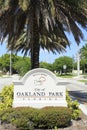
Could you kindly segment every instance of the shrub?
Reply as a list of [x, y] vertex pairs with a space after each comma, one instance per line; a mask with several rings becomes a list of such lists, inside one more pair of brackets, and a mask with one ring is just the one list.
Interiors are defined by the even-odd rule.
[[81, 111], [79, 108], [79, 104], [77, 100], [76, 100], [74, 101], [73, 101], [71, 105], [72, 115], [72, 119], [76, 119], [75, 120], [79, 119], [79, 118]]
[[68, 108], [60, 107], [46, 107], [48, 108], [41, 109], [41, 110], [38, 117], [39, 121], [39, 128], [49, 128], [47, 129], [54, 128], [55, 126], [58, 127], [64, 127], [69, 125], [71, 120], [71, 113], [69, 109]]
[[19, 117], [21, 118], [16, 118], [13, 123], [16, 127], [17, 128], [21, 129], [19, 130], [25, 130], [23, 129], [30, 130], [34, 130], [34, 123], [29, 120], [27, 120], [29, 119], [23, 116]]
[[10, 86], [5, 86], [2, 90], [2, 92], [0, 94], [0, 110], [2, 110], [7, 109], [12, 107], [13, 99], [13, 85], [8, 85]]
[[81, 111], [79, 108], [79, 104], [77, 100], [75, 100], [73, 101], [70, 97], [68, 91], [66, 93], [66, 98], [68, 105], [68, 106], [72, 111], [72, 119], [76, 120], [79, 119], [79, 118]]
[[11, 109], [1, 110], [0, 113], [0, 119], [2, 123], [5, 122], [5, 123], [9, 123], [10, 121], [10, 115], [13, 111], [12, 107]]
[[48, 129], [55, 128], [55, 126], [57, 127], [61, 127], [68, 126], [70, 124], [71, 120], [71, 111], [67, 108], [50, 107], [42, 109], [24, 108], [11, 109], [9, 110], [3, 110], [5, 111], [0, 113], [0, 118], [3, 124], [3, 122], [11, 123], [21, 130], [22, 128], [22, 130], [26, 128], [26, 130], [33, 130], [37, 128], [37, 129], [41, 128], [39, 129], [46, 129], [44, 128]]

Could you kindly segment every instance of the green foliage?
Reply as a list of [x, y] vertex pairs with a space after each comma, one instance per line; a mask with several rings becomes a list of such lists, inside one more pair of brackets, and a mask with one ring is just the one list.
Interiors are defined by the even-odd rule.
[[2, 90], [2, 91], [0, 95], [0, 110], [5, 110], [3, 109], [11, 108], [12, 107], [13, 97], [13, 85], [8, 85], [10, 86], [5, 86]]
[[54, 130], [58, 130], [58, 129], [55, 125]]
[[2, 122], [9, 123], [11, 118], [9, 116], [13, 111], [13, 109], [11, 108], [8, 109], [0, 110], [0, 120], [2, 120]]
[[87, 44], [86, 44], [80, 49], [80, 53], [81, 57], [80, 55], [81, 61], [80, 60], [81, 67], [80, 67], [83, 71], [83, 73], [87, 73]]
[[83, 80], [77, 80], [84, 83], [87, 83], [87, 80], [85, 79]]
[[0, 0], [0, 9], [4, 10], [5, 9], [9, 8], [10, 2], [10, 0], [4, 0], [6, 1]]
[[5, 55], [2, 55], [1, 59], [0, 57], [1, 70], [3, 70], [5, 72], [9, 70], [10, 62], [10, 55], [8, 54], [4, 54]]
[[11, 109], [5, 110], [0, 112], [0, 119], [2, 123], [6, 122], [11, 123], [21, 130], [22, 128], [22, 130], [26, 128], [26, 130], [42, 129], [49, 129], [53, 128], [62, 127], [70, 125], [71, 119], [71, 112], [69, 108], [64, 108], [60, 107], [62, 108], [56, 107], [49, 107], [41, 109], [25, 108], [21, 108]]
[[[10, 54], [5, 54], [1, 56], [0, 59], [0, 65], [1, 65], [0, 69], [4, 72], [8, 72], [10, 67]], [[11, 58], [12, 64], [12, 70], [14, 71], [13, 65], [15, 61], [16, 63], [16, 56], [12, 54]]]
[[62, 127], [60, 126], [64, 127], [69, 125], [71, 120], [71, 113], [69, 109], [68, 108], [64, 108], [60, 107], [61, 108], [57, 107], [48, 107], [43, 109], [42, 109], [40, 114], [39, 115], [39, 122], [40, 120], [39, 124], [39, 128], [49, 128], [47, 129], [54, 128], [55, 126], [58, 127]]
[[30, 0], [19, 0], [19, 4], [21, 8], [25, 11], [28, 9]]
[[81, 111], [79, 108], [79, 104], [77, 100], [75, 100], [73, 101], [70, 97], [68, 93], [68, 90], [66, 93], [66, 98], [68, 105], [69, 109], [70, 108], [72, 112], [72, 119], [76, 120], [79, 119], [79, 118]]
[[25, 129], [28, 130], [34, 130], [34, 123], [29, 120], [28, 119], [28, 118], [21, 116], [20, 118], [16, 118], [14, 122], [12, 123], [15, 125], [17, 125], [15, 126], [21, 130]]
[[72, 5], [72, 6], [77, 8], [80, 7], [81, 3], [82, 5], [82, 0], [76, 0], [78, 1], [74, 0], [69, 1], [71, 0], [63, 0], [64, 2], [70, 5]]
[[61, 72], [59, 71], [64, 72], [63, 65], [66, 65], [66, 70], [65, 70], [67, 74], [67, 72], [71, 72], [72, 71], [73, 63], [73, 59], [69, 57], [65, 56], [63, 57], [61, 57], [55, 60], [55, 62], [53, 64], [54, 70], [58, 71], [56, 72]]
[[51, 71], [53, 71], [53, 65], [49, 63], [45, 62], [40, 62], [40, 67], [43, 68], [47, 69]]
[[[29, 71], [31, 66], [30, 65], [30, 59], [27, 57], [15, 56], [17, 55], [12, 54], [11, 57], [11, 61], [12, 73], [17, 73], [22, 76], [28, 71]], [[4, 72], [8, 72], [10, 67], [10, 55], [9, 54], [5, 54], [1, 56], [0, 59], [0, 70], [2, 70]]]
[[10, 3], [10, 0], [6, 0], [4, 4], [6, 6], [4, 7], [9, 7]]
[[68, 91], [66, 91], [66, 98], [68, 105], [69, 108], [69, 104], [72, 100], [70, 96], [69, 95]]
[[73, 101], [75, 102], [72, 102], [71, 106], [72, 114], [72, 119], [76, 119], [75, 120], [79, 119], [79, 116], [81, 112], [79, 108], [79, 105], [77, 101]]
[[17, 57], [17, 60], [14, 64], [14, 68], [18, 73], [19, 74], [22, 76], [26, 73], [28, 72], [26, 71], [29, 71], [31, 67], [30, 64], [30, 59], [27, 57]]
[[80, 50], [81, 58], [87, 59], [87, 44], [85, 44]]

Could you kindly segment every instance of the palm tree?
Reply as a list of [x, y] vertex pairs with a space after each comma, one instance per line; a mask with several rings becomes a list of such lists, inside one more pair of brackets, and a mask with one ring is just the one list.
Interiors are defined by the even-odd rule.
[[[79, 1], [74, 0], [70, 1], [71, 0], [7, 0], [5, 1], [1, 0], [0, 3], [0, 38], [2, 42], [7, 36], [8, 40], [8, 46], [10, 50], [14, 50], [18, 51], [22, 49], [22, 50], [26, 55], [29, 51], [31, 55], [32, 70], [34, 68], [40, 67], [39, 66], [39, 55], [40, 47], [45, 48], [49, 51], [52, 51], [53, 53], [58, 52], [65, 50], [66, 46], [71, 44], [70, 43], [68, 39], [65, 34], [65, 32], [72, 32], [73, 35], [77, 43], [78, 44], [79, 44], [81, 37], [83, 40], [83, 35], [78, 25], [79, 24], [84, 28], [86, 29], [87, 21], [87, 11], [86, 6], [87, 8], [87, 3], [83, 0], [77, 0]], [[19, 42], [22, 41], [24, 42]]]

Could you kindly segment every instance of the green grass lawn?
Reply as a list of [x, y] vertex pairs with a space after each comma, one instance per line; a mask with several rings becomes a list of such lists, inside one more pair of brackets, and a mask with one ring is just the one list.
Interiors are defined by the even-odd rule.
[[81, 82], [87, 83], [87, 80], [77, 80]]

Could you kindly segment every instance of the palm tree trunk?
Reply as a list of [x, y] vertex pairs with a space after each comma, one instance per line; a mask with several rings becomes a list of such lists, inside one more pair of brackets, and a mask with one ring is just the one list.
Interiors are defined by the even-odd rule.
[[40, 50], [39, 37], [39, 33], [37, 21], [35, 14], [35, 11], [33, 6], [32, 11], [32, 24], [31, 22], [32, 26], [31, 29], [32, 27], [31, 32], [31, 69], [38, 68], [39, 68], [39, 54]]
[[39, 68], [39, 55], [40, 47], [39, 42], [37, 38], [37, 37], [33, 39], [33, 42], [31, 46], [31, 69], [38, 68]]

